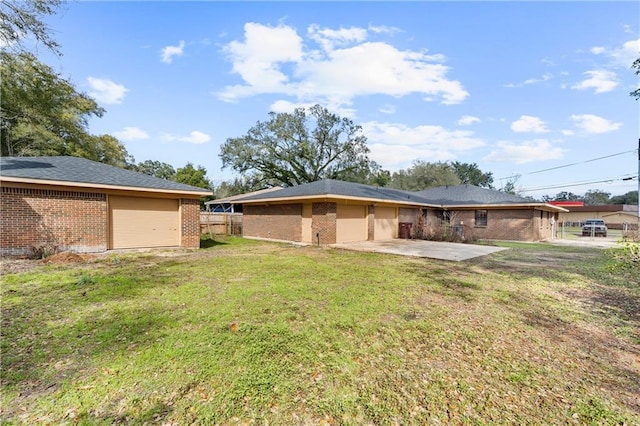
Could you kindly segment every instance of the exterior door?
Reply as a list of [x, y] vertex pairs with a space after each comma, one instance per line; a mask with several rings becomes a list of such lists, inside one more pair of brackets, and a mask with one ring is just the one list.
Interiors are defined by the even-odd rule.
[[337, 204], [336, 243], [363, 241], [367, 240], [367, 226], [366, 213], [367, 207], [362, 205], [345, 205]]
[[395, 207], [379, 207], [375, 207], [374, 234], [374, 240], [378, 240], [393, 239], [397, 237], [397, 230], [398, 226]]

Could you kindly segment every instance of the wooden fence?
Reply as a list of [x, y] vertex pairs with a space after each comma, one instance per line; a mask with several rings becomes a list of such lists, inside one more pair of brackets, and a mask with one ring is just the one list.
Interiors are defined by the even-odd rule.
[[224, 213], [200, 212], [200, 226], [201, 234], [222, 235], [242, 235], [242, 229], [243, 217], [241, 213]]

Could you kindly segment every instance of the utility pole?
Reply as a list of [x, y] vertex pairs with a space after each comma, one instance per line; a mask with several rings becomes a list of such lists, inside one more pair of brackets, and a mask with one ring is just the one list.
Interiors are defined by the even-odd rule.
[[637, 232], [638, 230], [638, 235], [640, 235], [640, 137], [638, 140], [638, 152], [637, 150], [638, 156], [638, 174], [637, 178], [638, 180], [638, 202], [637, 200], [638, 208], [638, 227]]

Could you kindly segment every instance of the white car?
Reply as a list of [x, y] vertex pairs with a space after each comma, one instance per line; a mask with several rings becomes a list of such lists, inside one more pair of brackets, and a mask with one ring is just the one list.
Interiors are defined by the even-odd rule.
[[592, 236], [590, 235], [596, 236], [601, 235], [606, 238], [607, 234], [607, 227], [603, 219], [587, 219], [584, 224], [582, 228], [582, 236]]

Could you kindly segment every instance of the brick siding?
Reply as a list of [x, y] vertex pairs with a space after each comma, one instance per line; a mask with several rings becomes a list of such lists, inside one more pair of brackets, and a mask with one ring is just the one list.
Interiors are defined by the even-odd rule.
[[463, 234], [467, 238], [490, 239], [524, 241], [536, 241], [540, 239], [537, 230], [537, 223], [534, 219], [534, 214], [540, 213], [531, 209], [513, 210], [493, 210], [489, 209], [487, 212], [487, 226], [475, 226], [475, 210], [452, 212], [452, 217], [455, 217], [455, 224], [453, 220], [451, 225], [458, 225], [461, 220], [464, 224]]
[[51, 190], [24, 188], [2, 187], [0, 206], [0, 254], [5, 255], [30, 255], [34, 248], [55, 247], [61, 251], [88, 252], [100, 252], [106, 250], [108, 241], [107, 228], [107, 208], [106, 195], [101, 193]]
[[336, 244], [336, 237], [337, 211], [337, 204], [330, 202], [324, 202], [322, 203], [314, 203], [312, 206], [312, 236], [315, 241], [319, 241], [320, 244]]
[[[475, 210], [450, 210], [451, 225], [458, 225], [463, 221], [463, 234], [466, 239], [488, 239], [522, 241], [538, 241], [553, 238], [553, 227], [550, 220], [556, 215], [551, 212], [542, 212], [542, 220], [540, 216], [540, 210], [528, 209], [487, 209], [487, 226], [475, 226]], [[426, 221], [423, 226], [425, 237], [436, 235], [442, 225], [438, 215], [438, 211], [434, 209], [428, 209]]]
[[251, 237], [300, 242], [302, 239], [302, 204], [284, 204], [280, 205], [261, 206], [257, 205], [245, 205], [243, 208], [243, 235], [247, 237]]
[[181, 199], [181, 246], [187, 248], [200, 248], [200, 203], [198, 199]]

